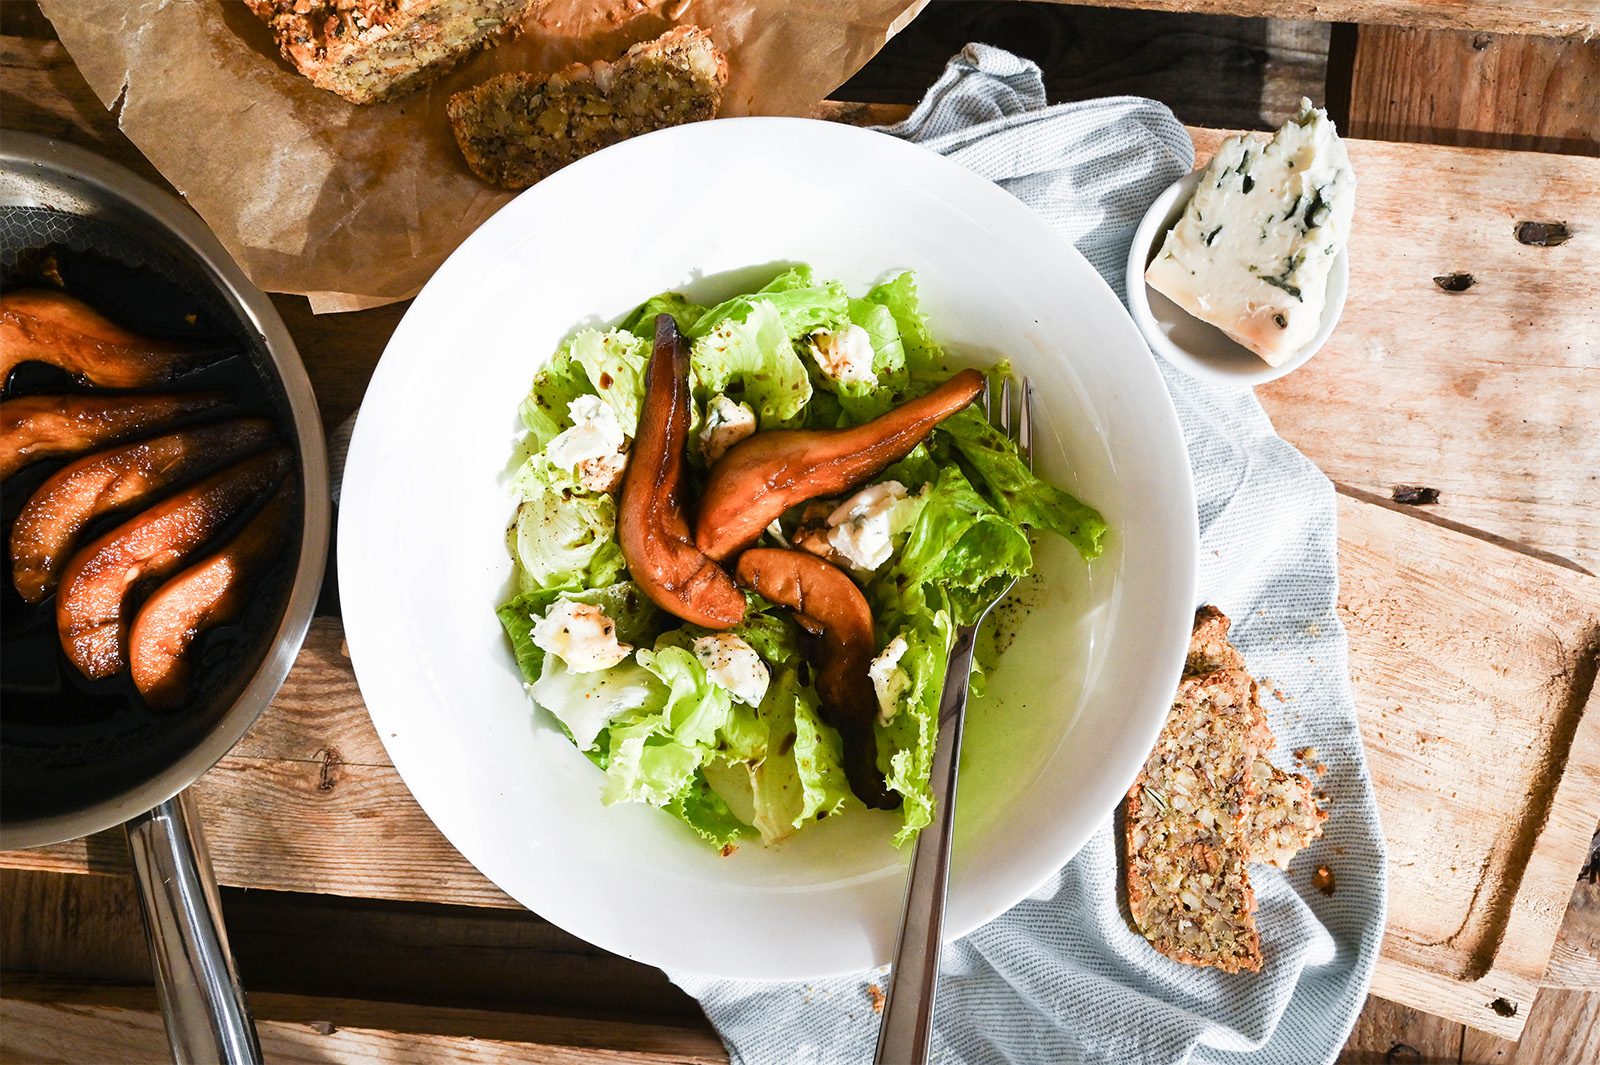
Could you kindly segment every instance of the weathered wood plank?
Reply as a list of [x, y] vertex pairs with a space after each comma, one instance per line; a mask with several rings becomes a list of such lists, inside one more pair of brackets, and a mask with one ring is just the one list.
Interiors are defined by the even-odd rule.
[[[1350, 291], [1342, 321], [1325, 349], [1298, 371], [1255, 390], [1278, 430], [1339, 483], [1388, 498], [1396, 484], [1438, 488], [1437, 515], [1574, 560], [1590, 572], [1600, 572], [1600, 446], [1595, 411], [1600, 409], [1600, 303], [1588, 278], [1600, 253], [1600, 159], [1350, 140], [1349, 147], [1360, 184], [1350, 249]], [[1519, 222], [1563, 221], [1574, 235], [1560, 246], [1536, 247], [1518, 243]], [[1225, 133], [1192, 129], [1200, 157], [1208, 160]], [[1434, 278], [1464, 272], [1476, 279], [1464, 292], [1445, 291]]]
[[1569, 990], [1542, 989], [1532, 1004], [1520, 1041], [1513, 1042], [1470, 1029], [1465, 1032], [1460, 1060], [1465, 1065], [1587, 1065], [1600, 1060], [1600, 993]]
[[1391, 1065], [1395, 1062], [1458, 1063], [1465, 1026], [1373, 995], [1367, 1000], [1337, 1060], [1340, 1065]]
[[1582, 879], [1574, 890], [1541, 984], [1545, 988], [1593, 991], [1600, 992], [1600, 883]]
[[1510, 36], [1466, 31], [1425, 30], [1395, 26], [1368, 26], [1360, 28], [1352, 75], [1348, 132], [1351, 137], [1502, 149], [1600, 155], [1600, 41]]
[[1325, 22], [1268, 18], [1213, 17], [1158, 11], [1112, 10], [1096, 7], [986, 0], [982, 2], [933, 2], [833, 95], [844, 100], [905, 102], [917, 100], [942, 72], [949, 59], [973, 41], [1001, 47], [1039, 64], [1050, 102], [1059, 103], [1127, 93], [1164, 101], [1186, 124], [1272, 129], [1297, 110], [1301, 96], [1322, 100], [1328, 78], [1330, 26]]
[[[1374, 993], [1515, 1039], [1540, 980], [1600, 810], [1600, 693], [1593, 688], [1600, 643], [1600, 581], [1348, 498], [1341, 503], [1341, 616], [1351, 636], [1351, 681], [1389, 847], [1390, 917]], [[1514, 1016], [1490, 1006], [1499, 998], [1519, 1009]]]
[[[1092, 0], [1097, 6], [1254, 17], [1320, 20], [1330, 22], [1391, 25], [1560, 37], [1592, 38], [1600, 34], [1600, 6], [1592, 0], [1387, 0]], [[1063, 3], [1087, 3], [1091, 0], [1054, 0]]]
[[[635, 1021], [708, 1030], [701, 1008], [660, 970], [591, 945], [527, 911], [223, 887], [220, 893], [230, 944], [246, 987], [253, 992], [276, 992], [537, 1014]], [[87, 876], [4, 869], [0, 873], [0, 960], [7, 980], [19, 973], [116, 984], [149, 984], [153, 978], [132, 876]]]
[[[407, 1065], [420, 1062], [463, 1063], [534, 1062], [549, 1065], [719, 1065], [729, 1060], [719, 1040], [710, 1032], [666, 1026], [265, 993], [250, 994], [265, 1059], [276, 1062], [318, 1065], [335, 1062]], [[170, 1053], [153, 989], [91, 986], [8, 978], [0, 1002], [0, 1061], [41, 1063], [60, 1062], [142, 1063], [167, 1059]]]

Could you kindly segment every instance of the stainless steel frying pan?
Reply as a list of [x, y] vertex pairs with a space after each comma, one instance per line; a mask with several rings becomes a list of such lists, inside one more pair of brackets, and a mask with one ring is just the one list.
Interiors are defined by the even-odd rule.
[[[50, 678], [0, 707], [0, 788], [0, 847], [35, 847], [126, 824], [168, 1033], [177, 1062], [260, 1061], [258, 1038], [227, 944], [216, 889], [199, 825], [184, 790], [228, 752], [251, 726], [283, 682], [301, 646], [323, 580], [330, 524], [327, 463], [317, 406], [296, 348], [273, 305], [248, 279], [199, 218], [184, 203], [125, 169], [84, 150], [28, 134], [0, 131], [0, 257], [8, 268], [41, 248], [56, 247], [91, 256], [183, 295], [238, 348], [236, 357], [200, 387], [240, 387], [241, 400], [274, 417], [280, 434], [298, 449], [304, 510], [297, 553], [282, 563], [273, 588], [254, 597], [256, 631], [234, 642], [247, 649], [219, 668], [226, 680], [203, 691], [195, 705], [173, 715], [109, 715], [104, 721], [56, 725], [49, 720]], [[0, 676], [23, 669], [42, 652], [8, 643]], [[45, 707], [27, 720], [12, 706]]]

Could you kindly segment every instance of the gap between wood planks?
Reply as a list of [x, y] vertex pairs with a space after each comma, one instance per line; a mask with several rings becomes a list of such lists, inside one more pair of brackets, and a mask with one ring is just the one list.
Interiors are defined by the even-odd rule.
[[1528, 557], [1591, 577], [1596, 575], [1578, 563], [1555, 553], [1472, 526], [1434, 514], [1420, 508], [1430, 504], [1410, 504], [1400, 503], [1376, 493], [1344, 483], [1334, 481], [1334, 487], [1337, 492], [1355, 500], [1375, 505], [1442, 528], [1465, 535]]

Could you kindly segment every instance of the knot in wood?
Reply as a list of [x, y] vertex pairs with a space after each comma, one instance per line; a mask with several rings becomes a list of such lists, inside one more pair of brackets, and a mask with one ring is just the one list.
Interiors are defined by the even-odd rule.
[[319, 792], [331, 791], [337, 785], [337, 765], [342, 764], [342, 760], [336, 748], [329, 746], [314, 751], [313, 759], [321, 762], [317, 787]]

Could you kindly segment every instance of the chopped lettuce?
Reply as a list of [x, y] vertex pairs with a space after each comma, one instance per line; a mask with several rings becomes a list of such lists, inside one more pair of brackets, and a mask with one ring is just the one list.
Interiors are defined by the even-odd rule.
[[582, 395], [590, 394], [594, 391], [582, 366], [564, 350], [536, 374], [532, 389], [519, 408], [519, 415], [531, 438], [528, 442], [530, 454], [542, 451], [555, 436], [573, 424], [569, 412], [570, 402]]
[[536, 702], [561, 721], [579, 750], [592, 749], [599, 734], [617, 718], [659, 705], [663, 694], [650, 673], [636, 663], [625, 661], [609, 669], [573, 674], [556, 655], [545, 655], [541, 675], [528, 689]]
[[703, 771], [695, 774], [685, 788], [678, 792], [664, 808], [670, 813], [683, 821], [709, 843], [729, 854], [737, 841], [751, 834], [751, 827], [736, 817], [722, 797], [712, 789]]
[[[599, 395], [631, 439], [637, 427], [657, 314], [670, 314], [690, 344], [691, 434], [710, 398], [720, 392], [753, 407], [761, 430], [860, 425], [949, 378], [944, 352], [928, 329], [912, 274], [902, 272], [853, 300], [839, 281], [818, 279], [809, 266], [795, 266], [758, 289], [705, 308], [679, 293], [661, 293], [637, 307], [616, 329], [579, 329], [538, 374], [519, 412], [528, 432], [512, 486], [521, 504], [507, 540], [514, 559], [514, 596], [497, 611], [529, 691], [604, 774], [603, 802], [640, 802], [659, 807], [723, 853], [752, 833], [773, 845], [813, 822], [861, 808], [843, 773], [841, 737], [824, 721], [809, 662], [816, 645], [788, 612], [749, 592], [745, 619], [728, 631], [753, 647], [772, 676], [759, 707], [739, 702], [710, 678], [692, 645], [710, 630], [672, 618], [649, 600], [629, 578], [617, 538], [617, 505], [610, 495], [583, 489], [574, 470], [559, 468], [546, 453], [551, 440], [573, 424], [568, 407], [578, 396]], [[912, 839], [932, 817], [931, 771], [940, 697], [954, 632], [1034, 563], [1027, 530], [1051, 530], [1070, 540], [1086, 560], [1099, 555], [1106, 526], [1095, 510], [1034, 476], [1009, 441], [971, 407], [947, 418], [933, 434], [875, 479], [900, 481], [913, 497], [908, 528], [894, 536], [891, 558], [863, 581], [879, 650], [898, 637], [907, 645], [898, 663], [908, 679], [886, 720], [876, 725], [880, 771], [903, 800], [895, 845]], [[562, 599], [599, 606], [631, 653], [615, 667], [579, 674], [532, 642], [533, 627]], [[815, 333], [863, 329], [872, 349], [873, 380], [842, 383], [818, 365], [810, 350]], [[706, 475], [693, 445], [691, 478]]]
[[893, 318], [902, 347], [907, 368], [913, 378], [943, 371], [944, 351], [928, 330], [925, 317], [921, 311], [914, 275], [909, 270], [869, 290], [864, 301], [883, 305]]
[[910, 686], [888, 724], [877, 727], [881, 763], [886, 762], [888, 786], [902, 795], [902, 824], [894, 839], [896, 847], [915, 837], [916, 833], [932, 819], [933, 805], [930, 776], [938, 727], [938, 711], [953, 630], [949, 613], [939, 610], [919, 616], [895, 634], [906, 641], [907, 647], [898, 664], [910, 678]]
[[756, 414], [760, 430], [787, 426], [795, 422], [813, 393], [805, 366], [798, 357], [773, 302], [762, 300], [747, 305], [743, 317], [725, 316], [695, 342], [691, 350], [691, 382], [696, 400], [702, 405], [719, 392], [749, 404]]
[[876, 381], [842, 382], [818, 370], [813, 380], [836, 397], [843, 416], [841, 424], [860, 424], [886, 413], [901, 401], [910, 382], [905, 362], [904, 347], [899, 338], [898, 327], [891, 313], [884, 305], [865, 300], [851, 300], [849, 304], [849, 324], [860, 326], [870, 339], [874, 354], [873, 365]]
[[940, 423], [938, 432], [948, 437], [983, 484], [995, 505], [1012, 523], [1054, 531], [1072, 543], [1086, 561], [1098, 557], [1103, 550], [1102, 541], [1107, 527], [1099, 512], [1033, 474], [1018, 453], [1015, 445], [1003, 434], [989, 425], [975, 408], [968, 407]]
[[670, 314], [674, 319], [680, 332], [686, 335], [705, 314], [707, 309], [695, 304], [682, 294], [674, 292], [667, 292], [651, 298], [634, 311], [623, 323], [622, 329], [653, 342], [656, 318], [661, 313]]
[[731, 299], [710, 309], [685, 333], [692, 341], [709, 336], [728, 320], [747, 321], [757, 304], [767, 304], [777, 312], [780, 329], [792, 340], [797, 340], [813, 332], [843, 324], [847, 318], [849, 300], [842, 282], [832, 281], [816, 284], [810, 266], [800, 266], [781, 274], [757, 292]]
[[878, 581], [888, 580], [907, 588], [929, 584], [938, 586], [949, 597], [957, 623], [968, 623], [1015, 578], [1032, 570], [1031, 550], [1025, 533], [981, 498], [958, 467], [947, 466], [924, 496], [924, 505], [897, 560]]
[[606, 332], [590, 329], [579, 332], [567, 342], [566, 350], [572, 360], [582, 367], [593, 392], [611, 407], [625, 435], [632, 438], [637, 427], [638, 413], [645, 391], [645, 372], [651, 352], [652, 342], [622, 330]]
[[546, 653], [532, 641], [532, 626], [560, 599], [599, 606], [614, 623], [618, 641], [631, 646], [649, 645], [656, 637], [662, 621], [661, 612], [632, 581], [622, 581], [615, 584], [586, 589], [569, 586], [553, 586], [520, 593], [496, 611], [512, 643], [518, 666], [526, 682], [532, 684], [540, 679]]
[[571, 495], [553, 490], [540, 491], [520, 505], [510, 537], [519, 593], [554, 587], [592, 588], [612, 584], [622, 576], [626, 567], [616, 538], [616, 506], [609, 495]]

